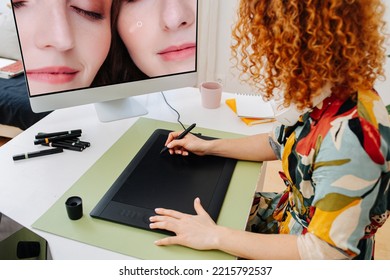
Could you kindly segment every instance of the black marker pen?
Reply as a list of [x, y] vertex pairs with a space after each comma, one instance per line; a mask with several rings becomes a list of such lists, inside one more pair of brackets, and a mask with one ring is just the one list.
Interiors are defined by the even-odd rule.
[[88, 142], [82, 141], [77, 138], [73, 138], [75, 139], [69, 139], [56, 142], [59, 143], [65, 143], [75, 146], [80, 146], [84, 148], [90, 147], [90, 143]]
[[77, 146], [72, 145], [67, 143], [52, 142], [45, 144], [43, 144], [41, 145], [47, 146], [60, 148], [69, 150], [82, 152], [84, 149], [83, 147]]
[[35, 139], [42, 139], [57, 136], [63, 135], [76, 134], [81, 134], [82, 132], [82, 130], [80, 129], [75, 129], [77, 130], [64, 131], [48, 133], [40, 132], [35, 136]]
[[35, 145], [42, 144], [47, 144], [51, 142], [55, 142], [57, 141], [69, 139], [76, 138], [81, 136], [81, 133], [71, 133], [73, 134], [60, 135], [58, 136], [48, 137], [40, 139], [36, 139], [34, 142]]
[[13, 156], [13, 160], [15, 161], [25, 159], [37, 157], [49, 155], [63, 152], [63, 149], [61, 148], [54, 148], [52, 149], [40, 150], [38, 151], [21, 154]]

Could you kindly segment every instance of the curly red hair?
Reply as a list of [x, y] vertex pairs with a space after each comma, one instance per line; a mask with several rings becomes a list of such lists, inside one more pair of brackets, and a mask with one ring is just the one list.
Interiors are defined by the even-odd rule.
[[380, 0], [241, 0], [238, 12], [238, 20], [232, 32], [235, 42], [232, 46], [233, 56], [236, 60], [236, 65], [246, 77], [240, 77], [262, 92], [266, 99], [272, 98], [277, 88], [283, 89], [286, 106], [293, 102], [300, 108], [312, 106], [311, 100], [328, 81], [340, 89], [336, 93], [339, 98], [345, 98], [358, 89], [368, 89], [372, 88], [376, 79], [383, 76], [383, 63], [385, 58], [384, 39], [383, 31], [385, 24], [383, 20], [384, 7]]

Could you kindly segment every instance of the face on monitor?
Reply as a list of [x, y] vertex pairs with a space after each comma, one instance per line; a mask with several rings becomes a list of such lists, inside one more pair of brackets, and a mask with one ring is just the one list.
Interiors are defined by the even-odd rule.
[[151, 79], [196, 71], [197, 7], [197, 0], [136, 0], [132, 1], [116, 0], [44, 0], [24, 1], [12, 0], [13, 7], [19, 38], [29, 91], [31, 97], [72, 91], [140, 80]]

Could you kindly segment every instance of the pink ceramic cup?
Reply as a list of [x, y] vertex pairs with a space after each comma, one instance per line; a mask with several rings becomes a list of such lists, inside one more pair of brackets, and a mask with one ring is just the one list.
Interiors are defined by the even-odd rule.
[[208, 109], [214, 109], [219, 107], [221, 102], [222, 90], [222, 86], [219, 82], [203, 82], [200, 86], [201, 100], [202, 106]]

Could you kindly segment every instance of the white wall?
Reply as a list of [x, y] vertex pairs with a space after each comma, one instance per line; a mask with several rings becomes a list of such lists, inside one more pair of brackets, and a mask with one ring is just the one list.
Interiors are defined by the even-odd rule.
[[[215, 59], [216, 63], [213, 72], [207, 74], [206, 78], [212, 80], [219, 80], [223, 83], [225, 92], [234, 92], [238, 91], [245, 92], [250, 92], [251, 90], [249, 87], [239, 81], [237, 71], [232, 68], [232, 64], [229, 60], [231, 56], [230, 50], [231, 38], [231, 28], [235, 19], [235, 13], [239, 0], [209, 0], [207, 1], [219, 3], [214, 8], [218, 8], [218, 22], [217, 33], [214, 35], [217, 39], [217, 50]], [[390, 57], [386, 61], [385, 68], [387, 79], [384, 81], [378, 81], [376, 85], [377, 90], [386, 104], [390, 104]], [[389, 1], [383, 1], [387, 6], [385, 18], [389, 25], [387, 29], [390, 31], [390, 5]], [[388, 54], [390, 54], [390, 38], [387, 44]]]
[[0, 15], [1, 13], [8, 14], [12, 12], [12, 11], [7, 5], [11, 4], [10, 3], [10, 0], [0, 0]]
[[[385, 104], [390, 104], [390, 58], [387, 58], [386, 61], [385, 66], [385, 70], [386, 80], [384, 81], [378, 81], [376, 84], [376, 90], [378, 91], [382, 98]], [[390, 32], [390, 5], [389, 1], [382, 1], [386, 6], [385, 20], [388, 24], [386, 33]], [[387, 55], [389, 55], [390, 53], [390, 36], [387, 36], [386, 49], [387, 47]]]
[[232, 40], [231, 39], [231, 30], [236, 18], [236, 12], [239, 0], [210, 0], [213, 1], [219, 2], [218, 9], [218, 27], [216, 36], [217, 40], [217, 47], [215, 72], [214, 72], [210, 79], [219, 80], [224, 86], [224, 90], [228, 92], [251, 92], [252, 90], [249, 86], [239, 81], [239, 72], [235, 68], [232, 61], [230, 61], [231, 56], [231, 52], [230, 48]]

